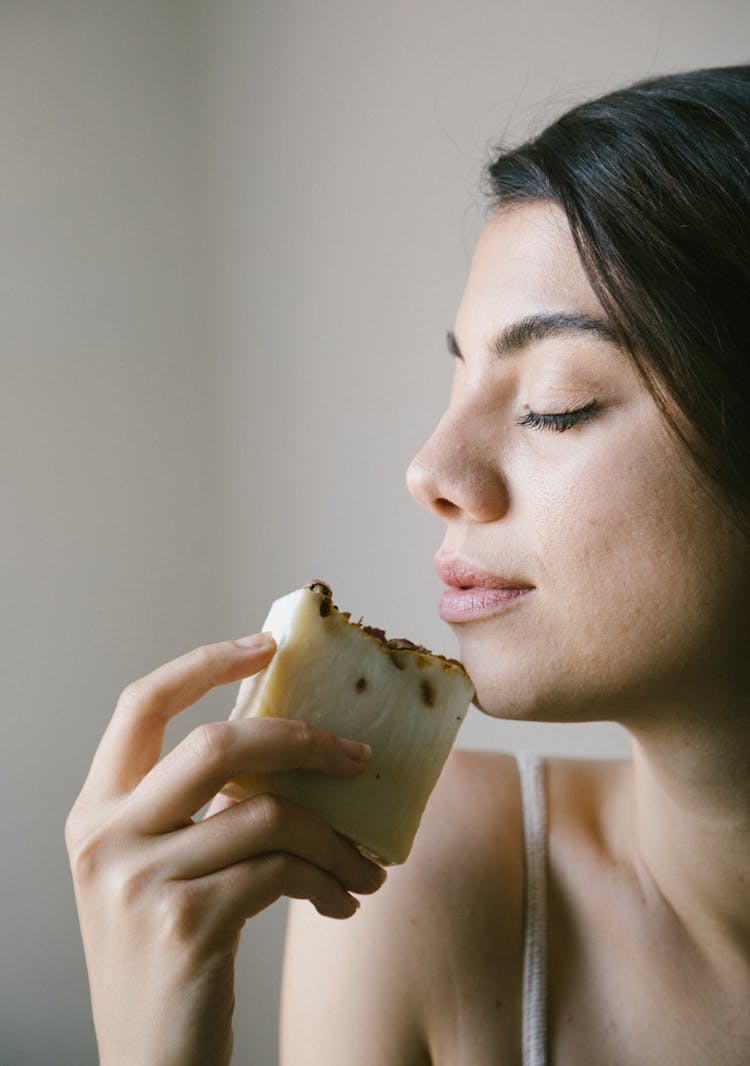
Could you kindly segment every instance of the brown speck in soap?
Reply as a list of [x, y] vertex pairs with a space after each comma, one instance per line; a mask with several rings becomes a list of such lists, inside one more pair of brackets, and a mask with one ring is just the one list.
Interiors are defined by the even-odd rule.
[[433, 706], [435, 701], [435, 693], [429, 681], [423, 680], [420, 687], [422, 701], [428, 706]]
[[360, 677], [357, 681], [355, 686], [358, 693], [362, 693], [367, 688], [367, 682], [365, 677]]
[[320, 604], [319, 611], [321, 617], [326, 617], [330, 614], [331, 606], [331, 602], [327, 599], [323, 599]]

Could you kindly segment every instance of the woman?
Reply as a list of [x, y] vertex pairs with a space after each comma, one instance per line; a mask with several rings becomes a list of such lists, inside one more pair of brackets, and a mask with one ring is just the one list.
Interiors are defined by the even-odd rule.
[[411, 493], [446, 522], [436, 566], [447, 585], [440, 612], [456, 633], [482, 709], [491, 716], [542, 721], [617, 720], [632, 736], [632, 759], [614, 763], [519, 759], [500, 754], [458, 752], [452, 757], [428, 807], [411, 856], [349, 923], [358, 895], [376, 892], [384, 875], [316, 818], [266, 795], [231, 807], [216, 800], [210, 817], [193, 825], [191, 818], [234, 771], [301, 766], [329, 774], [357, 774], [366, 756], [360, 746], [284, 722], [243, 721], [202, 726], [159, 763], [165, 721], [213, 687], [260, 670], [274, 651], [261, 637], [199, 649], [126, 689], [67, 825], [102, 1063], [226, 1063], [230, 1059], [233, 960], [242, 923], [283, 893], [315, 905], [293, 904], [285, 971], [281, 1050], [284, 1063], [371, 1066], [524, 1063], [593, 1064], [734, 1064], [750, 1061], [750, 665], [747, 616], [750, 599], [749, 378], [744, 316], [750, 284], [750, 67], [661, 78], [582, 106], [489, 168], [496, 209], [479, 243], [449, 343], [457, 364], [448, 410], [408, 472]]

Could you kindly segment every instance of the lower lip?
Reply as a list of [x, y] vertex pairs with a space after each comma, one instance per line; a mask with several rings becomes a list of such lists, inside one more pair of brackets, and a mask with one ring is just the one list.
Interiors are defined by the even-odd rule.
[[444, 592], [439, 603], [439, 612], [442, 619], [447, 622], [467, 622], [500, 614], [514, 608], [524, 601], [534, 589], [530, 587], [510, 588], [485, 588], [479, 587], [461, 588], [449, 587]]

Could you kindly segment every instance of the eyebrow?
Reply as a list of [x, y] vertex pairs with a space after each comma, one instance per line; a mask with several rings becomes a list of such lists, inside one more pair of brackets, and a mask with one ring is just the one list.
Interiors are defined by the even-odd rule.
[[[591, 335], [620, 347], [621, 342], [616, 332], [605, 320], [580, 312], [558, 311], [560, 312], [541, 312], [528, 315], [503, 327], [489, 343], [488, 348], [490, 352], [501, 358], [514, 354], [534, 343], [553, 337]], [[451, 354], [459, 358], [463, 356], [453, 331], [449, 330], [446, 335], [448, 349]]]

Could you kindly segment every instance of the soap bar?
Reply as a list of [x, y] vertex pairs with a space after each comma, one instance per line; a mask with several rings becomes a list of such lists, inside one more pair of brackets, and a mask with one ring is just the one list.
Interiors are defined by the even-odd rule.
[[340, 779], [300, 770], [272, 774], [235, 777], [223, 790], [237, 800], [264, 790], [279, 794], [322, 816], [332, 827], [385, 864], [401, 863], [407, 858], [428, 799], [436, 783], [475, 690], [462, 664], [406, 640], [388, 640], [383, 631], [353, 621], [333, 604], [331, 589], [320, 581], [275, 600], [263, 627], [277, 642], [277, 650], [266, 669], [242, 682], [231, 717], [268, 716], [299, 719], [342, 736], [369, 743], [374, 752], [366, 769], [355, 778]]

